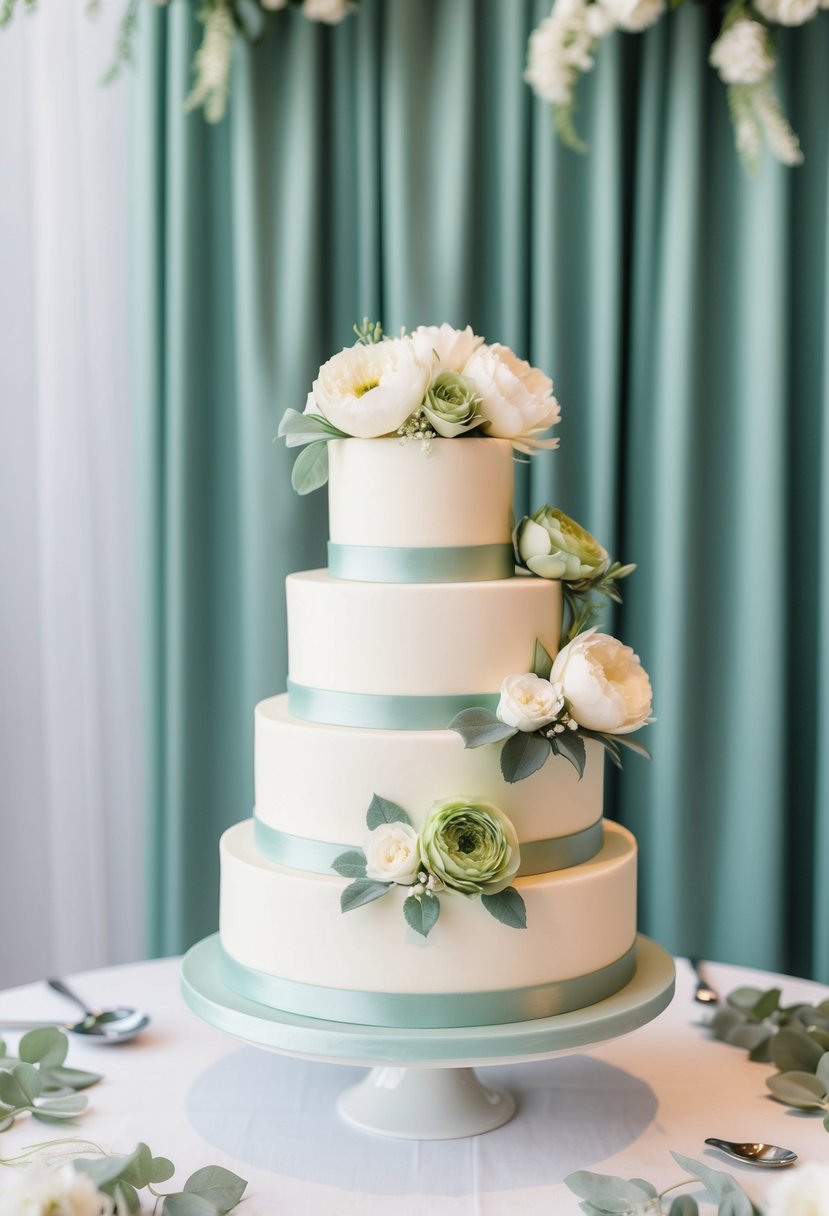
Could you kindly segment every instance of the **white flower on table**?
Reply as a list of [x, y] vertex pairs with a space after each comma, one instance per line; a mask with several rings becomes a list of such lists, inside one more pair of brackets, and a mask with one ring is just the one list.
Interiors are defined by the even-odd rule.
[[560, 684], [551, 682], [531, 673], [508, 676], [501, 685], [499, 704], [496, 711], [497, 717], [506, 724], [524, 732], [534, 732], [553, 722], [561, 712], [564, 706], [563, 690]]
[[763, 1216], [829, 1216], [829, 1165], [811, 1162], [783, 1175], [770, 1189], [762, 1206]]
[[591, 629], [577, 636], [560, 651], [553, 662], [550, 679], [561, 686], [571, 717], [583, 728], [610, 734], [630, 734], [651, 720], [652, 694], [649, 678], [633, 650], [614, 638]]
[[767, 29], [759, 22], [746, 18], [740, 18], [721, 32], [712, 46], [709, 58], [711, 65], [716, 68], [721, 79], [727, 84], [756, 84], [768, 78], [774, 70], [775, 60], [770, 48]]
[[410, 886], [415, 883], [421, 865], [417, 833], [411, 825], [403, 822], [382, 823], [370, 832], [364, 843], [364, 850], [366, 858], [366, 877], [372, 880]]
[[112, 1201], [98, 1191], [90, 1177], [67, 1165], [56, 1170], [50, 1169], [41, 1164], [35, 1164], [18, 1173], [0, 1191], [0, 1216], [111, 1216], [113, 1209]]
[[346, 348], [323, 364], [312, 387], [313, 407], [346, 435], [362, 438], [373, 438], [394, 433], [420, 405], [428, 387], [430, 368], [419, 361], [411, 338], [398, 338]]

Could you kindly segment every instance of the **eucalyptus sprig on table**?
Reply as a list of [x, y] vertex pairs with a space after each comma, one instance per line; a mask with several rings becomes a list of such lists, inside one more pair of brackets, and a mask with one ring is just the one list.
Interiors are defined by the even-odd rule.
[[141, 1209], [140, 1191], [146, 1190], [155, 1200], [155, 1209], [163, 1216], [223, 1216], [238, 1206], [248, 1182], [220, 1166], [208, 1166], [197, 1171], [188, 1178], [181, 1191], [164, 1193], [157, 1191], [156, 1186], [169, 1180], [175, 1172], [175, 1166], [168, 1158], [154, 1156], [146, 1144], [140, 1143], [131, 1154], [124, 1156], [105, 1155], [97, 1158], [76, 1158], [72, 1164], [76, 1170], [89, 1176], [99, 1191], [112, 1199], [117, 1213], [138, 1213]]
[[772, 1062], [779, 1071], [767, 1079], [766, 1084], [774, 1098], [782, 1103], [807, 1112], [824, 1113], [824, 1128], [829, 1132], [829, 998], [815, 1006], [803, 1003], [781, 1006], [782, 991], [778, 988], [764, 990], [744, 985], [726, 996], [726, 1004], [715, 1013], [709, 1026], [716, 1039], [747, 1049], [749, 1059], [759, 1062]]
[[64, 1066], [68, 1050], [68, 1037], [57, 1028], [48, 1027], [31, 1030], [20, 1039], [17, 1057], [8, 1055], [5, 1042], [0, 1038], [0, 1131], [6, 1131], [21, 1114], [29, 1113], [38, 1121], [50, 1123], [74, 1118], [86, 1108], [89, 1099], [78, 1092], [101, 1081], [100, 1074]]
[[[655, 1216], [666, 1211], [662, 1200], [681, 1187], [702, 1184], [706, 1197], [717, 1203], [717, 1212], [722, 1216], [760, 1216], [758, 1209], [732, 1176], [672, 1151], [671, 1156], [689, 1175], [660, 1192], [651, 1182], [637, 1178], [629, 1179], [579, 1170], [564, 1179], [565, 1184], [584, 1201], [578, 1206], [589, 1216], [606, 1216], [639, 1212]], [[672, 1198], [667, 1216], [697, 1216], [700, 1210], [696, 1197], [686, 1194]]]

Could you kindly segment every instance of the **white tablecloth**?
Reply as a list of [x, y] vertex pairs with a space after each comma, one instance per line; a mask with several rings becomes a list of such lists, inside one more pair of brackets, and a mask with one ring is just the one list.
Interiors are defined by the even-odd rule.
[[[380, 1216], [515, 1216], [559, 1216], [578, 1212], [578, 1202], [560, 1179], [580, 1168], [649, 1179], [660, 1188], [680, 1179], [682, 1172], [669, 1156], [671, 1149], [732, 1171], [757, 1200], [774, 1180], [774, 1172], [730, 1163], [702, 1143], [709, 1134], [736, 1140], [767, 1140], [795, 1149], [803, 1160], [829, 1160], [829, 1138], [819, 1117], [794, 1113], [769, 1098], [764, 1081], [774, 1068], [750, 1062], [743, 1051], [715, 1041], [699, 1026], [709, 1013], [692, 999], [693, 981], [688, 965], [678, 961], [677, 994], [671, 1006], [654, 1022], [622, 1038], [545, 1061], [481, 1070], [482, 1079], [511, 1088], [520, 1106], [514, 1121], [493, 1132], [468, 1140], [414, 1143], [364, 1135], [342, 1124], [334, 1109], [335, 1097], [361, 1070], [287, 1058], [241, 1044], [198, 1020], [179, 997], [177, 960], [163, 960], [106, 969], [73, 978], [77, 989], [96, 1005], [138, 1004], [152, 1014], [152, 1025], [136, 1042], [116, 1048], [99, 1048], [72, 1037], [68, 1064], [104, 1072], [105, 1081], [89, 1090], [90, 1108], [69, 1131], [120, 1153], [142, 1140], [177, 1164], [180, 1179], [205, 1164], [223, 1164], [249, 1180], [245, 1216]], [[69, 1020], [71, 1007], [40, 983], [0, 993], [0, 1019], [23, 1017]], [[781, 985], [785, 1001], [825, 999], [826, 989], [808, 982], [712, 963], [708, 976], [726, 993], [739, 984]], [[8, 1157], [33, 1142], [64, 1133], [22, 1118], [0, 1140], [0, 1157]], [[18, 1036], [6, 1033], [11, 1048]]]

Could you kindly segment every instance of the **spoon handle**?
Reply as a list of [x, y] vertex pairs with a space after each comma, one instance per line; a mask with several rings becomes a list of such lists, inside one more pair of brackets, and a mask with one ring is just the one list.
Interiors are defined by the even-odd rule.
[[64, 981], [58, 978], [49, 978], [46, 982], [50, 988], [69, 999], [82, 1010], [86, 1017], [96, 1017], [96, 1012], [88, 1008], [84, 1001], [66, 985]]

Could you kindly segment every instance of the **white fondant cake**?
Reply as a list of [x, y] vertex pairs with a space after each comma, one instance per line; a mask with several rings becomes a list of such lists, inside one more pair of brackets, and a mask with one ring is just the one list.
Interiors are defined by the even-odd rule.
[[[527, 779], [508, 784], [501, 772], [498, 746], [465, 747], [448, 723], [460, 711], [475, 706], [494, 708], [504, 676], [531, 669], [537, 640], [554, 656], [562, 633], [561, 583], [497, 566], [510, 539], [513, 475], [509, 441], [433, 438], [431, 455], [391, 438], [331, 442], [330, 533], [340, 578], [319, 570], [288, 577], [289, 691], [256, 707], [255, 817], [230, 829], [222, 839], [221, 939], [227, 984], [255, 1000], [294, 1013], [381, 1026], [456, 1026], [524, 1020], [587, 1005], [620, 989], [635, 971], [636, 844], [626, 829], [602, 821], [603, 746], [588, 738], [582, 779], [563, 755], [555, 755]], [[497, 861], [525, 915], [525, 927], [503, 903], [488, 916], [486, 883], [471, 890], [414, 871], [349, 904], [349, 892], [378, 883], [368, 864], [368, 808], [376, 794], [389, 840], [384, 864], [395, 866], [416, 837], [423, 858], [436, 806], [473, 807], [505, 820]], [[426, 927], [400, 913], [415, 891], [440, 904], [439, 917]], [[454, 840], [460, 862], [471, 849], [462, 812]], [[342, 853], [363, 860], [362, 869], [342, 869]]]

